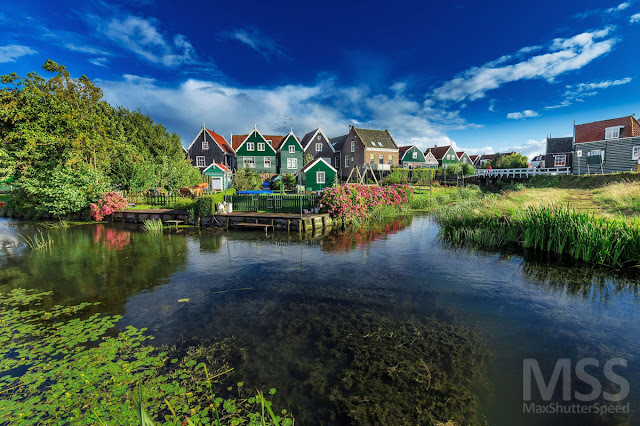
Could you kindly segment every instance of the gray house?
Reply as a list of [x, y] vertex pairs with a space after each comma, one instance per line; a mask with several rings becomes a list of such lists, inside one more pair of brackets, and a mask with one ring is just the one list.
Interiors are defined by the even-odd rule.
[[555, 138], [547, 137], [546, 153], [543, 157], [544, 167], [550, 168], [563, 167], [572, 167], [573, 153], [573, 137], [567, 137]]
[[328, 137], [324, 133], [321, 128], [318, 128], [304, 135], [300, 142], [303, 148], [303, 159], [311, 155], [315, 161], [315, 159], [321, 158], [331, 165], [335, 165], [335, 150]]
[[640, 123], [632, 116], [619, 118], [578, 125], [574, 127], [575, 141], [573, 146], [574, 158], [571, 172], [575, 174], [594, 173], [606, 173], [636, 171], [636, 162], [640, 154]]

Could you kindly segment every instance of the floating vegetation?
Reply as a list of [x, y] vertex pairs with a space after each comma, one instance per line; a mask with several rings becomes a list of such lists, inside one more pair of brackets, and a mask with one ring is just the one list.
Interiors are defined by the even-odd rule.
[[34, 250], [50, 250], [54, 242], [49, 233], [45, 238], [41, 229], [40, 229], [32, 236], [24, 236], [19, 234], [30, 248]]
[[87, 318], [82, 313], [97, 303], [84, 303], [69, 307], [57, 306], [47, 309], [41, 307], [51, 292], [38, 294], [24, 290], [15, 290], [7, 294], [0, 294], [0, 387], [0, 417], [12, 424], [139, 424], [141, 414], [149, 422], [174, 425], [187, 424], [209, 424], [292, 425], [293, 421], [288, 412], [276, 415], [262, 393], [246, 390], [238, 382], [236, 387], [230, 386], [232, 368], [226, 358], [235, 350], [233, 338], [177, 353], [170, 348], [158, 349], [144, 344], [150, 337], [144, 335], [145, 330], [128, 327], [118, 333], [113, 333], [113, 328], [120, 317], [95, 314]]
[[153, 233], [158, 233], [156, 234], [162, 233], [164, 227], [162, 221], [158, 219], [154, 219], [150, 220], [146, 218], [143, 222], [143, 228], [146, 232]]
[[567, 207], [548, 206], [530, 207], [522, 212], [500, 217], [482, 211], [475, 205], [463, 204], [437, 211], [436, 218], [441, 227], [440, 235], [445, 239], [457, 243], [469, 243], [488, 248], [498, 248], [511, 244], [515, 244], [535, 250], [553, 252], [561, 255], [565, 254], [577, 259], [602, 265], [619, 267], [640, 264], [640, 227], [630, 225], [622, 220], [599, 217], [592, 213], [579, 212]]

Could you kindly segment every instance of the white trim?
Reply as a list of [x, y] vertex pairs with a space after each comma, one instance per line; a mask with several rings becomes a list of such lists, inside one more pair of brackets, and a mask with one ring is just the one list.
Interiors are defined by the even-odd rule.
[[[256, 129], [253, 130], [255, 131], [250, 132], [240, 145], [238, 147], [235, 151], [239, 151], [242, 147], [253, 134], [254, 132], [262, 138], [262, 140], [266, 142], [266, 140], [262, 134]], [[276, 151], [272, 146], [271, 144], [266, 143], [266, 146], [270, 147], [274, 155], [275, 156], [277, 152]]]
[[258, 142], [257, 145], [257, 151], [262, 152], [266, 151], [265, 150], [265, 146], [266, 144], [262, 142]]
[[[620, 139], [621, 129], [625, 127], [626, 126], [613, 126], [605, 128], [605, 135], [604, 140]], [[607, 133], [610, 129], [612, 131], [612, 135], [611, 137], [607, 137]], [[616, 130], [617, 130], [617, 137], [613, 137], [613, 131]]]
[[317, 163], [320, 161], [324, 163], [332, 170], [337, 174], [338, 170], [332, 166], [332, 165], [322, 158], [321, 157], [316, 159], [307, 165], [303, 167], [303, 172], [305, 173], [310, 169]]
[[[199, 137], [202, 132], [209, 129], [207, 129], [203, 127], [198, 133], [194, 139], [189, 146], [185, 149], [183, 145], [183, 148], [188, 155], [190, 149]], [[226, 154], [227, 152], [216, 140], [215, 138], [210, 135], [209, 135], [213, 140], [216, 145], [220, 148], [222, 152]], [[235, 151], [230, 143], [225, 139], [223, 135], [218, 135], [222, 137], [230, 148], [235, 155]], [[206, 132], [204, 137], [206, 138]]]
[[289, 145], [288, 153], [291, 154], [295, 154], [296, 150], [295, 152], [295, 145]]
[[[206, 139], [206, 137], [201, 143], [201, 149], [204, 150], [209, 150], [209, 143]], [[206, 143], [206, 147], [205, 149], [205, 145]]]
[[365, 150], [369, 151], [382, 152], [398, 152], [398, 149], [388, 148], [379, 148], [365, 147]]
[[350, 143], [350, 151], [351, 153], [355, 153], [355, 146], [356, 142], [355, 140], [351, 140]]
[[[298, 168], [298, 162], [296, 157], [290, 157], [288, 158], [287, 159], [287, 165], [286, 169], [289, 170], [294, 170]], [[294, 161], [295, 161], [295, 165], [292, 165]]]
[[300, 148], [303, 153], [304, 153], [304, 149], [301, 144], [297, 137], [295, 135], [293, 131], [290, 131], [282, 140], [282, 141], [279, 147], [278, 148], [277, 152], [281, 152], [282, 147], [284, 146], [290, 136], [293, 136], [294, 139]]
[[[640, 146], [633, 146], [632, 149], [632, 160], [637, 160], [640, 156]], [[637, 150], [637, 154], [635, 156], [634, 154], [634, 150]]]
[[[324, 171], [317, 171], [316, 174], [316, 184], [326, 184], [326, 176]], [[320, 182], [320, 176], [322, 176], [322, 182]]]
[[323, 131], [320, 127], [319, 127], [314, 133], [312, 137], [310, 139], [306, 146], [303, 147], [303, 152], [306, 151], [309, 146], [314, 140], [318, 133], [322, 134], [324, 138], [325, 142], [331, 149], [334, 154], [336, 152], [334, 147], [330, 140]]
[[242, 167], [247, 167], [245, 163], [246, 160], [249, 159], [253, 159], [253, 166], [249, 165], [248, 168], [256, 168], [255, 156], [242, 156]]
[[[566, 163], [567, 157], [566, 155], [554, 155], [554, 167], [566, 167]], [[559, 164], [558, 159], [562, 159], [562, 160], [561, 164]]]
[[[263, 168], [271, 168], [272, 166], [271, 156], [264, 156], [263, 159]], [[267, 161], [268, 159], [269, 164], [268, 166], [266, 165]]]
[[221, 165], [213, 161], [213, 163], [206, 167], [202, 172], [203, 174], [208, 171], [211, 167], [214, 167], [218, 169], [224, 173], [228, 174], [232, 173], [230, 171], [226, 170], [219, 166]]
[[[413, 145], [407, 149], [400, 160], [401, 161], [405, 161], [405, 157], [414, 147], [415, 149], [413, 152], [417, 154], [417, 152], [415, 151], [422, 152], [421, 150], [416, 147], [418, 146], [415, 145]], [[424, 152], [423, 155], [424, 156], [425, 156]], [[412, 159], [413, 161], [413, 158]]]
[[[206, 167], [206, 156], [196, 156], [195, 159], [195, 164], [197, 168]], [[202, 159], [202, 165], [199, 165], [199, 159]]]

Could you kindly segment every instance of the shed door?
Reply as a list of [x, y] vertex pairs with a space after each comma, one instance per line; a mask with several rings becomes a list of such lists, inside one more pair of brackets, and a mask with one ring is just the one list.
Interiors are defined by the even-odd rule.
[[212, 177], [212, 189], [215, 190], [222, 190], [222, 177]]

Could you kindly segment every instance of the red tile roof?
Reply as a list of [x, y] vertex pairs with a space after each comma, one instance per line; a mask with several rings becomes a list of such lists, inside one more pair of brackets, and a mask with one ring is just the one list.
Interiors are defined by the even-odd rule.
[[230, 153], [234, 153], [234, 151], [230, 145], [228, 143], [224, 137], [216, 133], [211, 130], [207, 129], [207, 133], [216, 141], [225, 152]]
[[[262, 135], [266, 140], [271, 142], [272, 147], [276, 150], [284, 138], [284, 136], [270, 135]], [[248, 134], [243, 135], [232, 135], [232, 145], [234, 150], [237, 150], [245, 139], [247, 138]]]
[[632, 116], [627, 116], [618, 118], [611, 119], [588, 123], [577, 125], [575, 127], [575, 142], [578, 143], [605, 140], [605, 129], [610, 127], [623, 126], [620, 133], [620, 138], [640, 136], [640, 123]]

